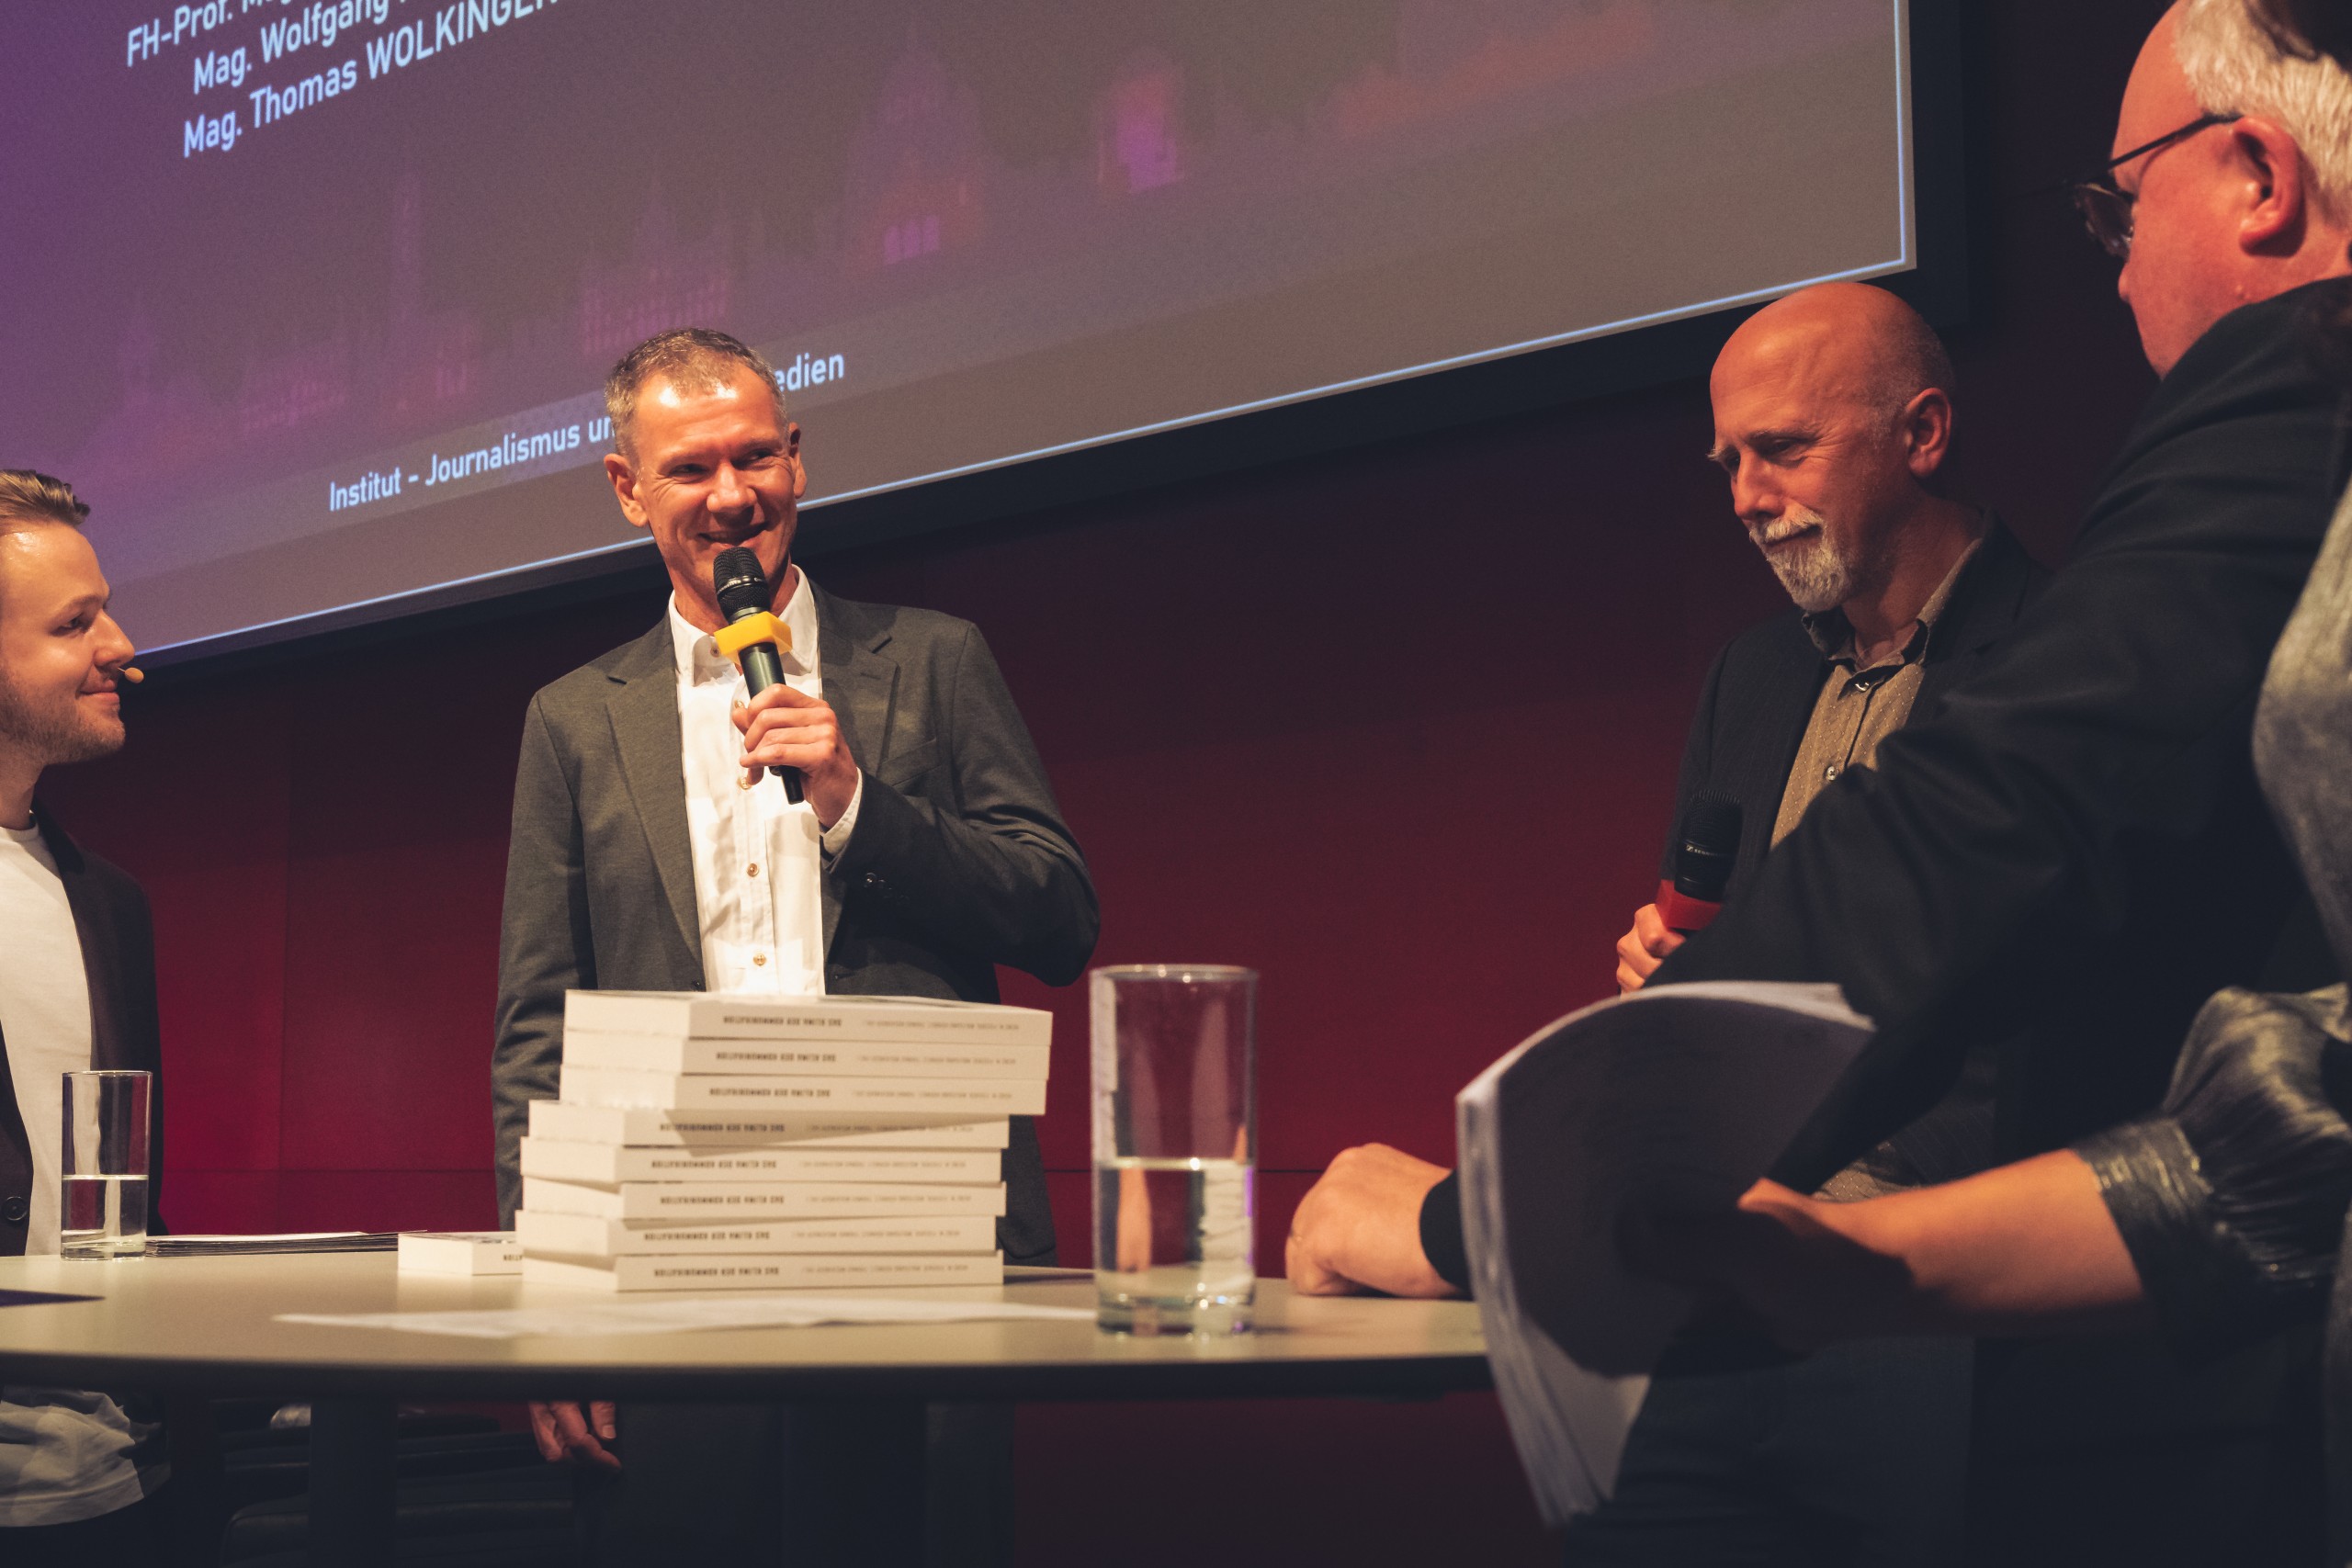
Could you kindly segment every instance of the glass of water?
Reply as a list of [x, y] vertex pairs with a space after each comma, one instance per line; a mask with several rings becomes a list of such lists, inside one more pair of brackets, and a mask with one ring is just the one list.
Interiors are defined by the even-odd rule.
[[63, 1134], [61, 1151], [62, 1192], [60, 1216], [60, 1252], [67, 1258], [107, 1258], [140, 1255], [145, 1248], [148, 1225], [152, 1073], [135, 1070], [72, 1071], [63, 1075]]
[[1257, 972], [1233, 966], [1158, 964], [1103, 967], [1091, 972], [1091, 1012], [1096, 1280], [1099, 1325], [1105, 1330], [1141, 1334], [1227, 1334], [1250, 1328], [1254, 1291], [1254, 1015]]

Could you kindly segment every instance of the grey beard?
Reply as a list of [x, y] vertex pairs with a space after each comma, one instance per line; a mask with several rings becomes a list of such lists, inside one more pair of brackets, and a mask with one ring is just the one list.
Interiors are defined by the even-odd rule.
[[70, 695], [55, 705], [41, 705], [30, 700], [0, 671], [0, 743], [47, 766], [90, 761], [113, 754], [123, 746], [126, 737], [121, 724], [86, 718]]
[[1851, 596], [1856, 576], [1851, 564], [1825, 535], [1802, 547], [1768, 557], [1768, 561], [1786, 592], [1804, 614], [1817, 615], [1841, 604]]
[[1792, 506], [1773, 527], [1813, 525], [1818, 530], [1809, 543], [1775, 553], [1767, 549], [1768, 529], [1749, 526], [1750, 536], [1785, 590], [1803, 612], [1815, 615], [1843, 604], [1853, 594], [1859, 577], [1855, 562], [1838, 548], [1818, 514]]

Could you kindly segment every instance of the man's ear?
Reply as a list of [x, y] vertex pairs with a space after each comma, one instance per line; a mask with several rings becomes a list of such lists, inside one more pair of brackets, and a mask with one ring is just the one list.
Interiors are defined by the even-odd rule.
[[786, 430], [787, 445], [787, 458], [791, 465], [794, 477], [794, 502], [797, 502], [805, 497], [808, 485], [807, 473], [801, 452], [802, 432], [797, 422], [787, 422]]
[[1917, 394], [1900, 413], [1899, 425], [1906, 444], [1906, 464], [1916, 479], [1925, 482], [1934, 478], [1949, 455], [1953, 425], [1953, 409], [1948, 394], [1938, 388], [1928, 388]]
[[2290, 254], [2302, 245], [2311, 194], [2307, 169], [2300, 147], [2291, 135], [2271, 120], [2247, 116], [2228, 126], [2228, 176], [2240, 197], [2239, 248], [2247, 254]]
[[626, 518], [632, 525], [642, 528], [650, 527], [650, 517], [637, 499], [637, 481], [630, 460], [618, 453], [610, 453], [603, 458], [604, 467]]

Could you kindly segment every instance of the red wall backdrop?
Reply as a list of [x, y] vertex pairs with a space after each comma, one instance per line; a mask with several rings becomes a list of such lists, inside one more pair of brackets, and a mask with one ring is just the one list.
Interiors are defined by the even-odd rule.
[[[1699, 456], [1709, 437], [1703, 386], [1687, 383], [816, 561], [811, 570], [834, 592], [946, 609], [987, 629], [1095, 871], [1105, 917], [1098, 961], [1216, 960], [1261, 969], [1262, 1268], [1278, 1268], [1290, 1210], [1335, 1149], [1374, 1138], [1450, 1160], [1452, 1092], [1532, 1028], [1606, 991], [1613, 941], [1651, 886], [1690, 700], [1715, 648], [1781, 600]], [[487, 1068], [506, 825], [519, 717], [533, 689], [650, 624], [662, 592], [649, 577], [603, 602], [222, 675], [162, 671], [130, 705], [131, 745], [115, 761], [54, 776], [44, 793], [76, 834], [141, 877], [156, 907], [169, 1093], [169, 1217], [179, 1229], [481, 1226], [493, 1220]], [[1428, 1405], [1057, 1406], [1023, 1413], [1023, 1561], [1090, 1561], [1105, 1540], [1139, 1562], [1186, 1558], [1245, 1524], [1266, 1550], [1384, 1561], [1427, 1550], [1491, 1562], [1548, 1561], [1493, 1401], [1462, 1396]], [[2106, 263], [2058, 197], [2026, 193], [2104, 153], [2117, 92], [2154, 5], [1991, 0], [1969, 22], [1974, 320], [1957, 331], [1964, 471], [2031, 541], [2052, 554], [2149, 384]], [[1067, 1262], [1088, 1258], [1082, 998], [1012, 975], [1007, 998], [1057, 1011], [1056, 1087], [1043, 1137]]]

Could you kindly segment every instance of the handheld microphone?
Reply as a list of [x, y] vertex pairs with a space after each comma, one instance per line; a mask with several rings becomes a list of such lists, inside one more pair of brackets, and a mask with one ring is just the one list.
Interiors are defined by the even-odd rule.
[[1687, 934], [1702, 930], [1721, 909], [1723, 894], [1735, 863], [1742, 829], [1742, 813], [1738, 803], [1703, 795], [1694, 799], [1684, 813], [1671, 859], [1672, 876], [1661, 881], [1656, 904], [1668, 928]]
[[[713, 593], [728, 624], [713, 637], [720, 652], [738, 663], [752, 698], [785, 680], [780, 653], [791, 648], [790, 629], [770, 611], [772, 596], [761, 565], [752, 549], [737, 546], [720, 552], [713, 563]], [[786, 767], [772, 769], [782, 781], [787, 801], [797, 805], [803, 800], [802, 778], [798, 769]]]

